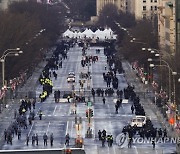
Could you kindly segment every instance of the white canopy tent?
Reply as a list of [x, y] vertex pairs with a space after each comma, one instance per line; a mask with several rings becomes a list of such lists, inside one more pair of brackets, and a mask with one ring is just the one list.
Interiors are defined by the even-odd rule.
[[68, 29], [69, 30], [67, 30], [63, 33], [63, 37], [78, 38], [85, 38], [85, 37], [93, 39], [92, 38], [98, 39], [97, 38], [101, 39], [99, 40], [112, 39], [116, 39], [117, 35], [114, 35], [112, 30], [110, 29], [106, 29], [103, 31], [102, 31], [99, 29], [94, 32], [90, 29], [88, 29], [86, 28], [84, 32], [80, 32], [74, 31], [74, 32]]
[[74, 37], [74, 33], [68, 29], [69, 30], [67, 30], [63, 33], [63, 37], [67, 37], [67, 36], [71, 38]]

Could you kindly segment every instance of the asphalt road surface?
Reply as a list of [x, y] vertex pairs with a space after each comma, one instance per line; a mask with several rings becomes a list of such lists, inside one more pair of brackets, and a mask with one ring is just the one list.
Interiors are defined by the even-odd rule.
[[[154, 151], [151, 143], [134, 143], [132, 148], [124, 147], [119, 146], [116, 142], [116, 137], [122, 132], [122, 128], [129, 123], [132, 117], [135, 116], [131, 112], [130, 108], [132, 102], [124, 103], [120, 109], [118, 114], [115, 114], [115, 103], [112, 101], [118, 97], [115, 94], [111, 97], [106, 97], [106, 104], [104, 105], [102, 101], [102, 97], [95, 97], [95, 99], [91, 98], [92, 103], [93, 101], [93, 106], [91, 107], [94, 111], [94, 117], [92, 118], [92, 122], [90, 126], [93, 133], [92, 138], [86, 138], [86, 132], [88, 127], [89, 127], [85, 112], [86, 112], [87, 106], [85, 103], [77, 103], [77, 116], [82, 118], [82, 125], [80, 130], [78, 133], [83, 137], [84, 141], [84, 147], [87, 154], [133, 154], [153, 154], [151, 153], [160, 154], [169, 154], [175, 151], [175, 144], [169, 143], [161, 143], [157, 144]], [[28, 129], [22, 129], [22, 136], [19, 141], [16, 135], [13, 139], [13, 145], [11, 145], [4, 143], [1, 150], [28, 149], [44, 149], [65, 148], [65, 136], [68, 132], [70, 136], [70, 147], [74, 147], [75, 141], [77, 134], [75, 124], [75, 115], [71, 113], [73, 107], [71, 103], [55, 103], [52, 93], [49, 98], [45, 102], [41, 103], [37, 103], [35, 111], [36, 113], [40, 110], [42, 110], [43, 114], [42, 120], [40, 120], [37, 114], [33, 122], [32, 126], [28, 126]], [[53, 91], [60, 90], [62, 95], [66, 91], [72, 92], [72, 85], [74, 84], [75, 90], [79, 95], [78, 91], [85, 91], [85, 95], [88, 96], [89, 94], [88, 87], [88, 83], [90, 87], [95, 89], [100, 88], [106, 89], [106, 84], [103, 80], [103, 72], [106, 72], [104, 68], [106, 64], [106, 58], [103, 53], [103, 48], [97, 47], [91, 47], [87, 51], [87, 55], [97, 55], [99, 59], [98, 62], [94, 63], [89, 66], [89, 69], [91, 73], [91, 79], [89, 83], [86, 79], [83, 90], [80, 88], [79, 79], [80, 81], [79, 75], [81, 71], [85, 73], [88, 71], [88, 67], [83, 68], [81, 65], [82, 53], [82, 48], [76, 46], [68, 51], [68, 58], [63, 61], [63, 66], [57, 72], [58, 76], [56, 81], [52, 76], [53, 84]], [[108, 147], [106, 142], [105, 148], [101, 146], [101, 143], [98, 139], [98, 131], [104, 129], [108, 132], [106, 133], [114, 136], [114, 142], [112, 147]], [[54, 135], [54, 144], [51, 148], [49, 140], [47, 146], [43, 146], [43, 137], [42, 137], [45, 132], [49, 137], [52, 132]], [[127, 85], [127, 80], [124, 74], [117, 74], [119, 81], [119, 89], [124, 89]], [[75, 72], [76, 78], [76, 83], [67, 83], [67, 77], [69, 72]], [[161, 126], [158, 122], [157, 117], [153, 114], [150, 108], [148, 112], [155, 126], [159, 128]], [[31, 136], [37, 133], [39, 137], [39, 144], [32, 147], [31, 140]], [[123, 66], [126, 72], [131, 69], [128, 63], [123, 62]], [[42, 91], [42, 86], [38, 85], [36, 88], [37, 97]], [[26, 144], [26, 134], [30, 135], [30, 142], [28, 146]], [[98, 48], [101, 50], [99, 54], [96, 54], [96, 49]], [[6, 124], [6, 121], [1, 121], [5, 124]], [[131, 78], [130, 73], [128, 78]]]

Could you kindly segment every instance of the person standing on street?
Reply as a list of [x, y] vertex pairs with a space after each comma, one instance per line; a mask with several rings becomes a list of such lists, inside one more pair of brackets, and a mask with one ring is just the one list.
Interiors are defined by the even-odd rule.
[[36, 100], [34, 98], [32, 101], [33, 109], [35, 109]]
[[116, 115], [117, 113], [118, 115], [118, 108], [119, 108], [117, 104], [115, 104]]
[[17, 110], [15, 108], [14, 113], [14, 119], [18, 118], [17, 117]]
[[7, 141], [7, 130], [5, 128], [4, 133], [4, 140]]
[[42, 111], [40, 109], [39, 114], [39, 119], [42, 120]]
[[155, 149], [155, 140], [153, 139], [152, 141], [153, 149]]
[[110, 135], [107, 135], [107, 139], [108, 147], [110, 147]]
[[101, 139], [102, 133], [99, 129], [98, 133], [98, 137], [100, 141]]
[[132, 104], [131, 109], [133, 115], [134, 113], [134, 106]]
[[29, 137], [27, 133], [26, 138], [26, 144], [28, 147], [29, 143]]
[[128, 148], [131, 148], [132, 146], [132, 140], [133, 142], [132, 137], [129, 137], [128, 146]]
[[102, 101], [103, 99], [103, 103], [104, 105], [106, 100], [104, 96], [103, 98]]
[[113, 141], [113, 137], [114, 136], [110, 135], [110, 147], [112, 147]]
[[37, 132], [35, 137], [36, 143], [37, 147], [38, 145], [38, 136]]
[[44, 133], [43, 138], [44, 142], [44, 146], [47, 146], [47, 142], [48, 138], [46, 133]]
[[102, 147], [105, 147], [105, 144], [106, 138], [107, 137], [103, 136], [101, 138], [102, 143]]
[[51, 133], [50, 138], [50, 145], [53, 146], [53, 139], [54, 141], [53, 133]]
[[36, 138], [35, 134], [33, 134], [32, 139], [32, 146], [34, 146]]
[[18, 140], [22, 139], [21, 138], [21, 129], [19, 127], [18, 132]]

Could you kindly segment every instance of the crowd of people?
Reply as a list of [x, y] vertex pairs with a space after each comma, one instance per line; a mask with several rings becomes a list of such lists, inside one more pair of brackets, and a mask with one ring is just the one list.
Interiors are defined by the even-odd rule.
[[105, 147], [106, 140], [108, 144], [108, 147], [112, 147], [113, 141], [113, 136], [111, 135], [107, 135], [107, 134], [106, 130], [101, 130], [103, 131], [99, 130], [98, 133], [98, 137], [99, 139], [102, 143], [102, 147]]

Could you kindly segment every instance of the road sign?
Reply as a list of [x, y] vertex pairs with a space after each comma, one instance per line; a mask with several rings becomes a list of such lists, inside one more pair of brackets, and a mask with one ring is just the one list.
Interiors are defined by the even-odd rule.
[[88, 103], [88, 107], [91, 107], [92, 106], [92, 102], [89, 101]]

